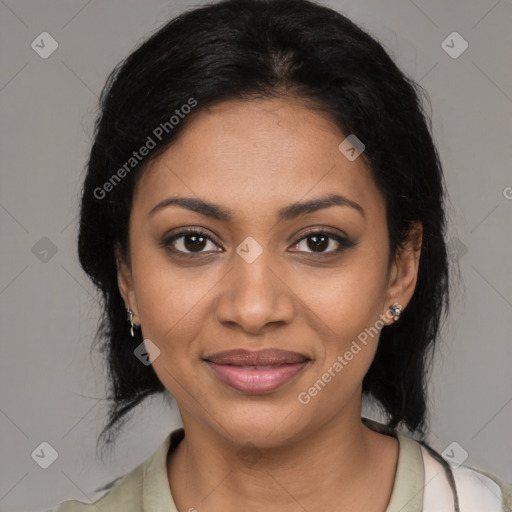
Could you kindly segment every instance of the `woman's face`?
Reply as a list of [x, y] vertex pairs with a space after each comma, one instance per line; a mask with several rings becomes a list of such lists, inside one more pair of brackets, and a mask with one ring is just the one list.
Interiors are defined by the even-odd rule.
[[[126, 265], [120, 266], [119, 283], [126, 304], [130, 306], [152, 356], [160, 352], [152, 364], [161, 382], [178, 402], [184, 425], [199, 425], [235, 442], [272, 446], [299, 439], [344, 414], [359, 422], [362, 381], [375, 355], [380, 327], [393, 322], [388, 310], [393, 301], [406, 306], [415, 288], [419, 252], [407, 252], [388, 269], [389, 250], [384, 197], [376, 187], [361, 157], [351, 160], [338, 147], [345, 138], [331, 121], [296, 101], [281, 99], [251, 101], [228, 101], [197, 115], [168, 150], [150, 164], [135, 188], [130, 223], [131, 274]], [[221, 353], [236, 350], [249, 351], [228, 354], [223, 358]], [[283, 351], [255, 354], [263, 349]], [[188, 228], [200, 233], [182, 234]]]

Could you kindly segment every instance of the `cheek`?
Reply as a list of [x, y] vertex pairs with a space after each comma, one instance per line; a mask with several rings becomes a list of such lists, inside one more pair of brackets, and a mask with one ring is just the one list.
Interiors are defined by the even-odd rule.
[[194, 276], [173, 266], [167, 261], [162, 264], [158, 258], [152, 259], [148, 256], [133, 261], [134, 280], [136, 284], [136, 298], [144, 338], [152, 341], [159, 349], [159, 356], [151, 362], [159, 379], [167, 390], [181, 403], [187, 404], [190, 398], [185, 389], [190, 389], [195, 378], [196, 366], [192, 363], [197, 360], [199, 349], [198, 343], [202, 338], [202, 332], [206, 310], [212, 307], [208, 292], [213, 286], [208, 277]]
[[174, 338], [176, 334], [197, 325], [197, 316], [208, 299], [208, 292], [212, 287], [215, 281], [211, 272], [205, 272], [205, 267], [194, 267], [182, 268], [172, 263], [165, 250], [160, 248], [142, 248], [133, 251], [132, 266], [137, 306], [141, 322], [147, 332], [148, 337], [153, 336], [159, 339], [161, 343], [165, 342], [169, 337]]
[[[386, 269], [383, 260], [376, 257], [376, 251], [367, 251], [362, 247], [359, 253], [347, 258], [342, 265], [324, 277], [311, 277], [298, 288], [300, 296], [304, 298], [304, 303], [319, 321], [315, 322], [322, 350], [319, 362], [319, 373], [329, 370], [337, 375], [345, 375], [337, 381], [348, 378], [353, 382], [362, 379], [373, 359], [376, 351], [381, 329], [384, 325], [381, 319], [385, 288]], [[336, 361], [344, 367], [332, 368]]]
[[293, 289], [302, 300], [321, 320], [327, 332], [331, 331], [344, 339], [373, 324], [382, 312], [382, 304], [386, 290], [386, 269], [383, 260], [376, 257], [374, 252], [361, 247], [346, 257], [339, 266], [333, 268], [329, 271], [323, 270], [309, 271], [300, 277], [294, 276]]

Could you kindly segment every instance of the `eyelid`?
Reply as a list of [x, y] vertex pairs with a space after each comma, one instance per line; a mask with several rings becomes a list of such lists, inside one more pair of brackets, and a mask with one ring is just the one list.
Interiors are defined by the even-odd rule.
[[318, 257], [326, 257], [339, 255], [345, 249], [355, 246], [358, 242], [353, 241], [345, 235], [335, 231], [333, 231], [329, 228], [322, 227], [320, 228], [316, 227], [310, 229], [301, 235], [292, 245], [296, 246], [309, 237], [314, 235], [319, 236], [325, 236], [336, 241], [340, 246], [336, 249], [324, 252], [320, 252], [294, 251], [300, 254], [314, 255]]
[[[334, 228], [327, 226], [321, 225], [310, 228], [307, 228], [306, 231], [302, 232], [300, 236], [301, 237], [296, 240], [300, 241], [304, 239], [304, 238], [313, 234], [323, 234], [328, 236], [337, 237], [349, 241], [349, 237], [342, 231], [336, 228]], [[295, 234], [290, 238], [295, 239], [297, 234]]]
[[[193, 235], [193, 234], [201, 236], [214, 243], [215, 245], [220, 246], [220, 244], [215, 237], [206, 232], [206, 230], [202, 228], [192, 227], [183, 227], [178, 231], [174, 233], [168, 233], [163, 236], [159, 245], [164, 248], [168, 248], [171, 244], [173, 242], [179, 239], [188, 235]], [[196, 255], [207, 254], [202, 252], [194, 253], [188, 253], [181, 251], [176, 251], [175, 249], [174, 253], [178, 254], [187, 255], [198, 254]]]

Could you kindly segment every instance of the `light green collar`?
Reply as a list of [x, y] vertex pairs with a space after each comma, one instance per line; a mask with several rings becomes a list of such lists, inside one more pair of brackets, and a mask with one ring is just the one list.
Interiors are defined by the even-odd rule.
[[424, 468], [420, 445], [414, 440], [398, 432], [396, 434], [399, 444], [399, 454], [396, 475], [391, 497], [386, 512], [421, 512], [423, 508]]

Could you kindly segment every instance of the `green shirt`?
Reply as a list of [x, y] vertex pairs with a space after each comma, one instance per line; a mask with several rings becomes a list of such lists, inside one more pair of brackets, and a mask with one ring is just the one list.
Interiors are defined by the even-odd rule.
[[[168, 434], [156, 452], [130, 472], [111, 483], [108, 491], [92, 505], [74, 500], [64, 502], [51, 512], [132, 512], [178, 512], [171, 495], [167, 473], [167, 454], [169, 450], [174, 450], [184, 436], [184, 428], [178, 428]], [[395, 479], [389, 504], [385, 512], [431, 512], [441, 512], [439, 503], [443, 493], [446, 503], [453, 503], [453, 495], [448, 496], [447, 487], [442, 488], [441, 471], [435, 472], [435, 462], [419, 442], [403, 434], [395, 432], [399, 445], [399, 454]], [[461, 512], [492, 512], [496, 511], [512, 512], [512, 486], [504, 483], [495, 477], [475, 469], [461, 466], [453, 470], [458, 492], [464, 495], [459, 498]], [[488, 504], [487, 498], [491, 500], [492, 504], [479, 506], [478, 503]], [[423, 495], [430, 492], [430, 498]], [[454, 509], [450, 507], [442, 512]]]

